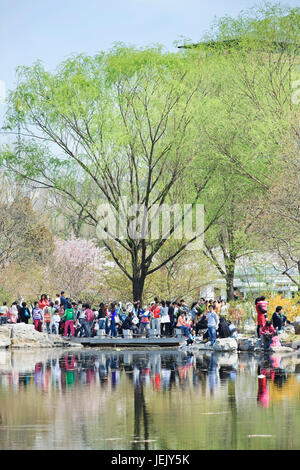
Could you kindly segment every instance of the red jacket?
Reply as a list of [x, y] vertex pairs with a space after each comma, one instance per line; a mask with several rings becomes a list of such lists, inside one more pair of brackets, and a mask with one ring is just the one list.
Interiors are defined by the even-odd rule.
[[262, 326], [264, 326], [266, 322], [266, 318], [265, 315], [267, 311], [267, 307], [268, 303], [267, 301], [260, 301], [256, 304], [257, 318], [257, 325]]

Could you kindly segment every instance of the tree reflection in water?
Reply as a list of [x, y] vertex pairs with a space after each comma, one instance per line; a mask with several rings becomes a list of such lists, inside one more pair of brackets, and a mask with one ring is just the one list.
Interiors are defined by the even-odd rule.
[[[171, 432], [180, 449], [180, 433], [187, 436], [187, 445], [196, 446], [199, 439], [205, 443], [209, 435], [205, 429], [213, 433], [217, 422], [220, 429], [227, 429], [218, 437], [220, 448], [237, 449], [248, 419], [243, 419], [244, 409], [267, 409], [282, 395], [289, 393], [290, 398], [299, 397], [299, 386], [294, 381], [290, 387], [293, 370], [288, 369], [285, 360], [277, 356], [242, 356], [207, 352], [199, 353], [185, 352], [178, 350], [117, 351], [89, 349], [63, 352], [53, 351], [27, 356], [19, 352], [7, 354], [7, 363], [0, 363], [0, 391], [2, 399], [0, 403], [1, 426], [25, 425], [32, 423], [58, 422], [67, 429], [77, 425], [78, 439], [83, 448], [96, 448], [108, 446], [136, 450], [160, 449], [167, 448]], [[33, 446], [32, 437], [26, 445]], [[71, 440], [66, 445], [71, 446], [75, 444]], [[197, 433], [189, 431], [195, 427]]]

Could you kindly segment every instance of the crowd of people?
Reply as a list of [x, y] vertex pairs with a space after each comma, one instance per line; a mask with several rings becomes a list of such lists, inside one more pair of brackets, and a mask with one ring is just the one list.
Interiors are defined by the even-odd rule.
[[[22, 322], [28, 323], [31, 318], [35, 328], [39, 332], [45, 330], [49, 334], [60, 334], [64, 336], [91, 337], [99, 334], [99, 330], [104, 330], [103, 333], [111, 337], [124, 336], [124, 330], [129, 330], [133, 336], [149, 335], [150, 330], [156, 337], [169, 337], [181, 330], [188, 344], [193, 344], [197, 336], [201, 336], [202, 341], [214, 344], [217, 338], [236, 337], [237, 331], [236, 324], [228, 319], [228, 305], [225, 300], [207, 300], [203, 298], [194, 302], [189, 306], [183, 299], [179, 301], [168, 301], [160, 300], [156, 297], [153, 302], [143, 307], [139, 301], [123, 305], [119, 302], [112, 302], [108, 304], [101, 302], [96, 310], [87, 303], [73, 301], [65, 296], [65, 292], [63, 291], [53, 299], [46, 294], [41, 295], [40, 300], [34, 302], [33, 306], [29, 307], [25, 301], [15, 302], [8, 309], [6, 301], [0, 307], [0, 318], [1, 324]], [[257, 314], [257, 335], [262, 338], [265, 346], [269, 346], [278, 332], [285, 326], [288, 321], [281, 306], [277, 307], [271, 322], [267, 321], [267, 315], [268, 303], [264, 297], [258, 297], [255, 302]]]

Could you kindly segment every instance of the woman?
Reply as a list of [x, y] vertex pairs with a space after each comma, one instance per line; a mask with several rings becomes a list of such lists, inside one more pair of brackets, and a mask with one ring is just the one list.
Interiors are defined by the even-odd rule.
[[49, 305], [48, 296], [46, 294], [42, 294], [44, 295], [41, 295], [41, 299], [39, 301], [39, 306], [44, 312], [45, 307], [48, 307]]
[[207, 332], [208, 326], [207, 317], [205, 313], [204, 313], [202, 314], [201, 314], [195, 327], [196, 336], [197, 336], [199, 332], [204, 334], [205, 332], [206, 330]]
[[199, 314], [199, 312], [198, 301], [197, 303], [196, 301], [192, 303], [191, 308], [191, 317], [194, 324], [198, 323], [197, 322], [197, 318]]
[[112, 337], [117, 337], [117, 328], [116, 319], [117, 315], [116, 304], [111, 302], [109, 315], [110, 321], [110, 332]]
[[151, 327], [152, 329], [157, 331], [157, 336], [159, 336], [160, 332], [160, 315], [161, 307], [159, 302], [156, 298], [155, 301], [155, 302], [150, 309], [151, 315]]
[[19, 309], [19, 314], [20, 322], [22, 322], [26, 324], [28, 324], [28, 321], [30, 317], [30, 312], [27, 306], [26, 302], [22, 302], [20, 310]]
[[106, 316], [106, 312], [104, 303], [102, 301], [99, 305], [98, 315], [98, 319], [99, 329], [105, 329]]
[[260, 296], [262, 297], [258, 297], [255, 301], [255, 305], [257, 313], [257, 336], [260, 337], [260, 332], [261, 328], [265, 326], [267, 317], [267, 310], [268, 302], [266, 301], [264, 296]]
[[260, 333], [261, 339], [262, 337], [263, 347], [269, 348], [270, 344], [272, 341], [273, 336], [275, 336], [275, 330], [273, 326], [270, 321], [266, 321], [265, 325], [261, 328]]
[[161, 306], [160, 311], [161, 317], [160, 321], [161, 325], [161, 336], [165, 336], [169, 335], [170, 329], [170, 318], [168, 314], [168, 308], [166, 305], [165, 301], [162, 300], [161, 302]]
[[183, 335], [187, 337], [189, 333], [190, 327], [190, 325], [186, 322], [185, 317], [184, 311], [179, 315], [176, 327], [183, 330]]
[[129, 312], [122, 324], [122, 330], [130, 330], [135, 334], [139, 333], [138, 332], [138, 328], [133, 322], [133, 316], [134, 318], [133, 312]]
[[228, 313], [228, 307], [225, 301], [226, 300], [223, 300], [221, 301], [220, 316], [226, 316]]
[[229, 328], [229, 326], [225, 318], [221, 316], [219, 320], [218, 332], [219, 338], [227, 338], [231, 336], [231, 332]]
[[14, 302], [11, 306], [8, 313], [8, 318], [10, 319], [10, 323], [17, 323], [18, 319], [18, 315], [17, 302]]

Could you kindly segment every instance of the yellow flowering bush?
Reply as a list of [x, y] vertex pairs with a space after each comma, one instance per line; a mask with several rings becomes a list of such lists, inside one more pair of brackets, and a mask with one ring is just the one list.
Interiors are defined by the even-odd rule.
[[297, 316], [300, 316], [300, 307], [299, 298], [282, 298], [280, 294], [275, 296], [267, 299], [269, 301], [268, 308], [268, 319], [271, 320], [272, 316], [275, 311], [277, 306], [282, 306], [283, 310], [283, 312], [287, 317], [289, 321], [295, 321]]
[[[268, 307], [268, 319], [271, 320], [272, 316], [275, 311], [277, 306], [282, 306], [283, 312], [287, 317], [288, 320], [292, 322], [295, 321], [297, 316], [300, 316], [300, 297], [292, 298], [284, 298], [280, 295], [271, 296], [266, 293], [260, 295], [265, 295], [267, 301], [269, 302]], [[235, 301], [236, 302], [231, 302], [228, 310], [228, 314], [227, 318], [231, 321], [238, 325], [242, 325], [243, 324], [251, 319], [255, 322], [257, 317], [254, 301], [253, 302]]]

